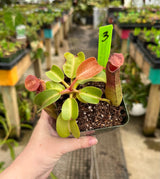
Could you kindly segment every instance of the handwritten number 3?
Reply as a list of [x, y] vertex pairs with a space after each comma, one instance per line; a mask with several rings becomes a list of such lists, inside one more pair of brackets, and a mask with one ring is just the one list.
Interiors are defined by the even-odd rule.
[[109, 35], [108, 36], [108, 31], [107, 31], [103, 33], [103, 38], [105, 38], [101, 41], [103, 42], [108, 39]]

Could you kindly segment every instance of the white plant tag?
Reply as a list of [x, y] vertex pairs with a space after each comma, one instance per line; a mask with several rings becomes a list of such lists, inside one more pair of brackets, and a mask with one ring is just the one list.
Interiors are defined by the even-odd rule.
[[17, 39], [26, 39], [26, 29], [25, 25], [20, 25], [16, 27], [16, 31]]

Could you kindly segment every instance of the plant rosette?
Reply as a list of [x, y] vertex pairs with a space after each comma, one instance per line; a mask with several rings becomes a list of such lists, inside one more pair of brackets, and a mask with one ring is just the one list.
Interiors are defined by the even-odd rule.
[[25, 87], [30, 91], [37, 91], [34, 101], [36, 105], [40, 106], [40, 110], [44, 109], [48, 114], [56, 120], [56, 131], [60, 137], [67, 137], [71, 135], [79, 139], [81, 133], [79, 132], [93, 133], [101, 128], [111, 128], [117, 126], [117, 127], [124, 124], [128, 121], [127, 112], [122, 99], [122, 94], [120, 78], [120, 67], [124, 61], [123, 55], [116, 53], [110, 56], [109, 60], [105, 69], [97, 63], [96, 58], [92, 57], [85, 60], [85, 56], [83, 52], [79, 52], [76, 56], [68, 52], [64, 54], [66, 61], [63, 67], [63, 72], [57, 65], [53, 65], [50, 71], [46, 72], [46, 75], [51, 81], [44, 82], [44, 81], [34, 76], [30, 75], [25, 79]]

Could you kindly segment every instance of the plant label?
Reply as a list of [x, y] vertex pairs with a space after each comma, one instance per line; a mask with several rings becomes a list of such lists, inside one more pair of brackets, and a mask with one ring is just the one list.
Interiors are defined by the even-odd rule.
[[16, 31], [17, 39], [26, 39], [26, 27], [24, 25], [20, 25], [16, 27]]
[[108, 61], [110, 53], [111, 46], [112, 36], [113, 25], [106, 25], [108, 26], [103, 26], [99, 28], [99, 38], [98, 53], [98, 62], [101, 66], [106, 67], [106, 65]]

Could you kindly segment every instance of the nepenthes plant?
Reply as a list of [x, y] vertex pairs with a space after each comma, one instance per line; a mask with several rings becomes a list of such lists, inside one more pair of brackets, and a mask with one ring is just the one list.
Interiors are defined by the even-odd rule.
[[[91, 57], [85, 60], [85, 56], [83, 52], [79, 52], [76, 56], [68, 52], [64, 54], [66, 61], [63, 67], [63, 72], [59, 67], [55, 65], [52, 66], [51, 70], [46, 72], [46, 76], [51, 80], [46, 82], [36, 77], [31, 75], [26, 78], [25, 83], [25, 87], [30, 91], [37, 91], [34, 101], [36, 105], [40, 106], [40, 110], [44, 109], [48, 114], [56, 120], [56, 128], [57, 132], [60, 137], [67, 137], [71, 134], [78, 139], [80, 136], [80, 131], [76, 119], [78, 118], [79, 112], [78, 104], [77, 100], [84, 103], [98, 104], [100, 100], [108, 103], [115, 106], [120, 106], [122, 99], [122, 93], [119, 73], [120, 67], [124, 61], [123, 55], [115, 53], [110, 57], [108, 62], [106, 68], [99, 65], [95, 57]], [[102, 82], [106, 83], [105, 96], [107, 96], [102, 98], [103, 93], [101, 89], [93, 86], [88, 86], [78, 89], [78, 86], [86, 83], [91, 81], [98, 82]], [[56, 105], [56, 101], [60, 99], [61, 95], [66, 95], [67, 93], [68, 97], [63, 103], [61, 108], [61, 112], [57, 115]], [[67, 77], [67, 83], [66, 79]]]

